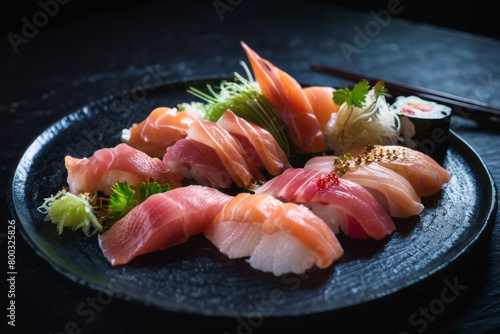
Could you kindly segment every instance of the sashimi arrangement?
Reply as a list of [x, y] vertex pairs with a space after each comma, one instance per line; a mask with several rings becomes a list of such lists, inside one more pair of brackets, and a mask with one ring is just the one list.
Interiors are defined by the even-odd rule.
[[88, 237], [97, 233], [100, 248], [111, 266], [125, 265], [137, 257], [183, 243], [192, 235], [203, 234], [216, 248], [230, 259], [245, 258], [252, 268], [279, 276], [288, 273], [302, 274], [313, 266], [326, 269], [342, 257], [344, 251], [336, 235], [341, 233], [351, 238], [382, 240], [398, 229], [392, 218], [407, 218], [421, 213], [424, 207], [420, 198], [438, 193], [452, 176], [432, 158], [406, 145], [399, 126], [399, 118], [385, 99], [387, 92], [382, 81], [371, 87], [365, 79], [352, 88], [303, 87], [292, 77], [264, 59], [242, 42], [255, 78], [243, 62], [248, 79], [236, 73], [234, 82], [222, 82], [219, 88], [208, 87], [208, 94], [192, 87], [188, 92], [203, 101], [180, 103], [175, 107], [158, 106], [146, 119], [122, 131], [122, 143], [96, 151], [91, 157], [80, 159], [69, 156], [65, 158], [68, 186], [46, 200], [37, 210], [47, 215], [45, 220], [56, 224], [59, 235], [66, 230], [82, 230]]

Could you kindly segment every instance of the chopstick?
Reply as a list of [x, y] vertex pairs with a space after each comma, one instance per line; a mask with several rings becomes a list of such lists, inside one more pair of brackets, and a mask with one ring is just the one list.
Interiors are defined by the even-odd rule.
[[310, 68], [316, 71], [357, 82], [363, 79], [367, 80], [373, 85], [380, 80], [384, 81], [386, 87], [392, 95], [414, 95], [424, 99], [433, 100], [440, 103], [451, 106], [455, 115], [485, 121], [491, 121], [500, 123], [500, 108], [495, 107], [481, 102], [447, 93], [394, 81], [387, 80], [338, 68], [323, 64], [317, 63], [313, 63]]

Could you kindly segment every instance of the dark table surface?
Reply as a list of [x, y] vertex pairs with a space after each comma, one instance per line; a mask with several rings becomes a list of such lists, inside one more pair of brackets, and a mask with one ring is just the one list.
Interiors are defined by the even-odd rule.
[[[42, 131], [63, 116], [104, 97], [130, 91], [143, 84], [144, 78], [154, 73], [158, 83], [207, 75], [229, 75], [242, 69], [238, 62], [246, 58], [238, 42], [242, 39], [255, 50], [301, 82], [338, 87], [351, 83], [343, 79], [330, 77], [310, 70], [310, 62], [317, 61], [369, 74], [450, 93], [500, 106], [500, 42], [497, 35], [472, 29], [478, 18], [455, 25], [483, 35], [402, 19], [413, 9], [411, 2], [402, 2], [393, 8], [383, 2], [361, 11], [317, 1], [292, 1], [285, 4], [243, 1], [197, 1], [184, 4], [152, 1], [140, 5], [130, 0], [121, 4], [117, 2], [61, 2], [53, 2], [51, 15], [36, 14], [43, 10], [38, 3], [23, 12], [19, 7], [11, 12], [0, 50], [0, 108], [2, 116], [0, 157], [2, 226], [0, 232], [3, 274], [7, 275], [7, 223], [15, 218], [6, 199], [8, 183], [23, 152]], [[40, 333], [152, 333], [211, 332], [217, 333], [302, 332], [461, 333], [500, 333], [500, 227], [498, 218], [476, 246], [456, 263], [412, 290], [381, 302], [375, 307], [360, 307], [345, 313], [324, 314], [297, 319], [265, 319], [255, 327], [242, 326], [242, 319], [210, 318], [172, 314], [115, 299], [98, 302], [84, 317], [76, 312], [80, 305], [95, 305], [98, 293], [67, 280], [40, 259], [18, 234], [16, 246], [16, 327], [6, 326], [6, 317], [2, 314], [3, 324], [8, 331]], [[474, 148], [486, 163], [497, 183], [500, 179], [500, 125], [489, 122], [479, 122], [467, 117], [452, 118], [452, 128]], [[467, 287], [454, 303], [448, 304], [443, 312], [418, 324], [410, 323], [409, 317], [440, 296], [445, 280], [456, 280]], [[23, 28], [26, 21], [39, 23], [35, 29]], [[2, 304], [7, 296], [2, 292]], [[101, 6], [97, 11], [91, 6]]]

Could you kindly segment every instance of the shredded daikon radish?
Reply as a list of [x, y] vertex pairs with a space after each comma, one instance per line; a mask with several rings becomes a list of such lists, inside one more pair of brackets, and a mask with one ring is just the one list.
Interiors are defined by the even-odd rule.
[[384, 96], [376, 96], [373, 87], [366, 96], [366, 101], [362, 108], [347, 105], [347, 103], [343, 103], [340, 107], [338, 112], [333, 114], [327, 125], [325, 133], [327, 147], [340, 155], [348, 152], [353, 149], [370, 144], [375, 145], [395, 145], [398, 140], [398, 132], [400, 125], [398, 116], [390, 110]]

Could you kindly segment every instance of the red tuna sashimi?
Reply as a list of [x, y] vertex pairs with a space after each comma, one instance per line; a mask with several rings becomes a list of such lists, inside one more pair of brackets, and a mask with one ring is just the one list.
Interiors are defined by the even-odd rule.
[[239, 187], [253, 187], [254, 181], [265, 181], [259, 170], [252, 164], [250, 159], [241, 144], [226, 130], [216, 124], [216, 123], [204, 120], [199, 120], [192, 124], [188, 132], [187, 139], [194, 140], [207, 145], [213, 148], [219, 157], [231, 177]]
[[268, 131], [237, 116], [229, 108], [217, 122], [218, 125], [225, 129], [239, 140], [242, 145], [251, 159], [254, 160], [252, 155], [257, 155], [260, 160], [271, 175], [278, 175], [291, 166], [286, 155], [279, 145], [276, 140]]
[[166, 151], [166, 148], [171, 146], [177, 141], [186, 137], [190, 125], [198, 118], [183, 111], [179, 111], [171, 108], [161, 107], [153, 110], [149, 116], [145, 120], [138, 124], [133, 124], [130, 130], [130, 136], [127, 141], [127, 144], [144, 152], [153, 157], [162, 158]]
[[[349, 166], [349, 170], [342, 176], [342, 179], [354, 182], [362, 186], [371, 193], [391, 217], [404, 218], [419, 214], [424, 208], [419, 197], [410, 183], [404, 177], [389, 169], [376, 164], [358, 164], [353, 161]], [[304, 168], [330, 172], [334, 169], [334, 161], [339, 157], [331, 156], [312, 157], [305, 165]]]
[[172, 146], [168, 148], [163, 158], [163, 162], [175, 171], [188, 179], [193, 179], [202, 185], [220, 188], [229, 188], [233, 182], [231, 178], [216, 152], [213, 148], [195, 140], [185, 139], [181, 139]]
[[168, 191], [163, 193], [153, 195], [130, 211], [127, 215], [113, 225], [110, 229], [99, 236], [99, 243], [101, 250], [112, 266], [125, 264], [140, 255], [164, 249], [185, 242], [190, 236], [203, 232], [213, 221], [224, 206], [232, 197], [212, 188], [194, 185]]
[[[378, 240], [391, 233], [395, 230], [394, 223], [382, 207], [368, 191], [361, 186], [353, 182], [337, 178], [334, 174], [310, 169], [292, 169], [287, 170], [282, 174], [267, 182], [256, 191], [256, 193], [266, 193], [278, 198], [289, 202], [300, 203], [310, 207], [317, 215], [328, 223], [332, 224], [331, 218], [325, 217], [325, 213], [329, 215], [334, 214], [343, 232], [350, 237], [362, 239], [370, 237]], [[332, 230], [336, 230], [335, 226], [331, 226]], [[334, 209], [329, 212], [324, 209]]]
[[168, 184], [174, 188], [180, 186], [181, 176], [167, 166], [157, 158], [151, 158], [145, 153], [122, 143], [113, 148], [106, 148], [96, 151], [92, 157], [81, 159], [72, 158], [71, 156], [66, 156], [65, 161], [66, 167], [68, 171], [68, 181], [70, 192], [76, 194], [87, 192], [101, 191], [107, 194], [111, 194], [111, 187], [117, 182], [127, 182], [133, 186], [137, 186], [151, 178], [162, 184]]
[[289, 75], [278, 68], [268, 61], [262, 58], [250, 48], [245, 43], [241, 42], [252, 67], [256, 79], [264, 96], [278, 112], [287, 126], [288, 134], [291, 141], [297, 148], [305, 153], [323, 152], [326, 148], [323, 132], [321, 130], [318, 120], [315, 115], [311, 104], [299, 83]]

